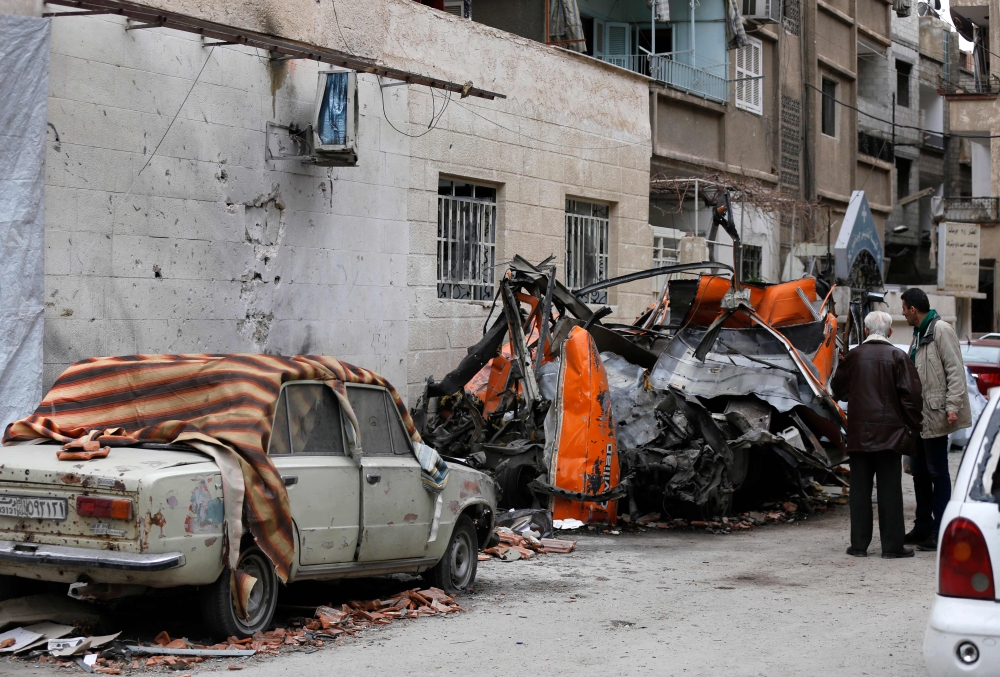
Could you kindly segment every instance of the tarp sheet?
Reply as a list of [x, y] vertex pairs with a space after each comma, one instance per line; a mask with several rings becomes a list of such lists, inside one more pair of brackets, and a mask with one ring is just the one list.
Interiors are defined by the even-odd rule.
[[[411, 441], [418, 444], [422, 441], [400, 396], [384, 378], [375, 373], [326, 356], [218, 355], [138, 355], [121, 357], [92, 358], [74, 364], [60, 376], [33, 415], [8, 425], [3, 438], [4, 445], [38, 438], [64, 442], [87, 438], [111, 446], [125, 446], [139, 441], [184, 442], [234, 464], [242, 471], [243, 505], [234, 505], [226, 499], [226, 530], [230, 567], [236, 570], [242, 514], [259, 547], [269, 556], [282, 580], [287, 580], [294, 555], [293, 528], [287, 493], [278, 472], [266, 452], [281, 384], [292, 381], [322, 381], [333, 390], [349, 423], [347, 437], [355, 455], [364, 452], [357, 420], [346, 394], [345, 383], [375, 384], [386, 388], [395, 403]], [[419, 456], [425, 489], [436, 494], [447, 484], [448, 467], [430, 447], [421, 447]], [[223, 466], [224, 495], [231, 493]], [[52, 447], [38, 447], [40, 453], [52, 454]]]
[[42, 363], [44, 284], [44, 224], [43, 199], [50, 32], [50, 20], [32, 17], [0, 15], [0, 166], [0, 319], [0, 428], [32, 411], [42, 396]]

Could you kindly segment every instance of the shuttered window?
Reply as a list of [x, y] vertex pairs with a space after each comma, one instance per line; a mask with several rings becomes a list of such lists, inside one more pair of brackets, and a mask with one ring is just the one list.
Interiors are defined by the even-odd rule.
[[762, 97], [762, 44], [760, 40], [748, 37], [749, 44], [744, 47], [735, 50], [735, 95], [734, 99], [736, 107], [745, 110], [758, 114], [763, 114]]

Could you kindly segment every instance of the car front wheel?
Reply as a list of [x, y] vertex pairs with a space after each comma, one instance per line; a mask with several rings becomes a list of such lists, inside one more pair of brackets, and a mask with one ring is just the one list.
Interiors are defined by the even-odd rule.
[[467, 515], [463, 515], [457, 520], [444, 556], [434, 567], [427, 572], [427, 577], [433, 585], [451, 595], [468, 591], [474, 585], [478, 561], [478, 540], [473, 522]]
[[251, 591], [247, 605], [247, 618], [242, 618], [236, 610], [231, 590], [231, 570], [227, 567], [216, 582], [209, 586], [207, 593], [203, 598], [203, 607], [205, 622], [210, 633], [220, 640], [234, 635], [243, 638], [250, 637], [257, 632], [264, 631], [271, 621], [277, 605], [278, 589], [278, 579], [273, 566], [261, 549], [255, 545], [241, 551], [238, 570], [255, 578], [256, 582]]

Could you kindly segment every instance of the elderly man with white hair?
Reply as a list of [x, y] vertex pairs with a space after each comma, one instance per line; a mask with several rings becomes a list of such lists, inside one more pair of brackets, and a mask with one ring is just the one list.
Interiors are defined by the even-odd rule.
[[892, 319], [885, 311], [872, 311], [864, 320], [866, 340], [851, 351], [840, 364], [832, 381], [832, 388], [837, 399], [848, 402], [848, 423], [847, 448], [851, 470], [850, 514], [851, 518], [851, 545], [846, 552], [850, 556], [865, 557], [873, 536], [872, 494], [874, 477], [878, 482], [878, 513], [883, 558], [913, 557], [914, 551], [904, 545], [905, 525], [903, 510], [901, 456], [910, 453], [921, 429], [922, 417], [921, 384], [915, 367], [907, 355], [889, 342]]

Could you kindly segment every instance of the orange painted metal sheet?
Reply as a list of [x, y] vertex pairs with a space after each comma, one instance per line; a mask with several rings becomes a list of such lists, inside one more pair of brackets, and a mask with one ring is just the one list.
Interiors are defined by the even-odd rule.
[[[558, 445], [550, 471], [551, 483], [561, 489], [589, 494], [599, 494], [618, 486], [620, 471], [607, 377], [595, 343], [588, 332], [575, 326], [563, 346], [560, 384], [561, 390], [554, 406], [561, 407]], [[553, 519], [573, 518], [592, 524], [615, 524], [617, 511], [616, 500], [601, 504], [553, 498]]]
[[820, 376], [819, 380], [828, 388], [837, 363], [837, 347], [836, 343], [837, 319], [831, 312], [827, 317], [824, 329], [824, 340], [812, 360], [818, 371]]
[[[757, 311], [758, 315], [774, 327], [786, 326], [814, 322], [814, 318], [796, 290], [801, 289], [810, 303], [817, 300], [814, 278], [805, 278], [797, 280], [763, 287], [751, 285], [744, 286], [750, 290], [750, 303]], [[723, 297], [732, 289], [730, 279], [718, 276], [703, 275], [700, 280], [696, 297], [688, 314], [690, 323], [695, 326], [708, 326], [715, 320], [722, 309], [721, 304]], [[728, 328], [749, 327], [750, 323], [745, 314], [737, 313], [727, 320], [724, 326]]]

